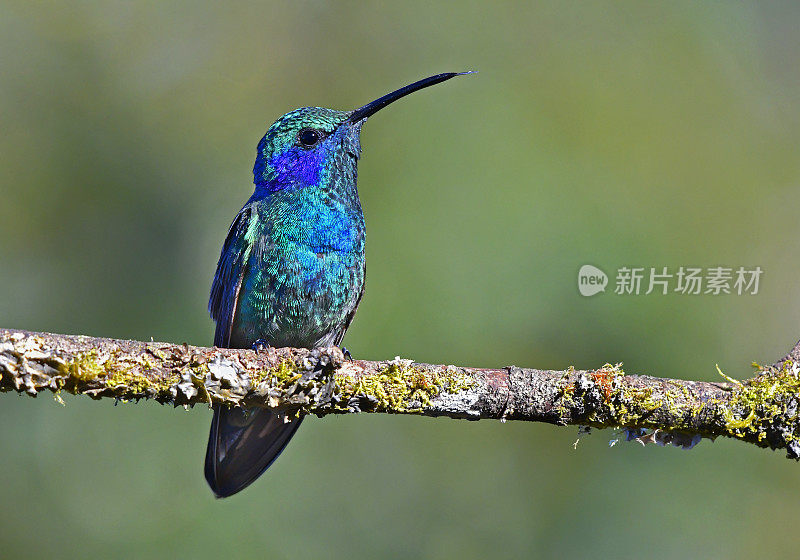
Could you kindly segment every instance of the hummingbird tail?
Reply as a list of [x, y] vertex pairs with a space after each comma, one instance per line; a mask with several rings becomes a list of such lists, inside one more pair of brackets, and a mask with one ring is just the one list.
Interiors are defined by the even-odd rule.
[[205, 461], [205, 476], [209, 485], [218, 498], [230, 496], [245, 488], [261, 475], [281, 453], [301, 423], [303, 417], [293, 418], [288, 423], [285, 415], [278, 415], [267, 410], [258, 408], [246, 409], [215, 406]]

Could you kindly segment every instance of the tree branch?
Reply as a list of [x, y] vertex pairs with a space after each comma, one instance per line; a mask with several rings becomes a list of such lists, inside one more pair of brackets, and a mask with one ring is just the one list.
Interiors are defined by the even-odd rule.
[[60, 392], [126, 400], [152, 399], [177, 406], [209, 403], [268, 408], [288, 414], [311, 413], [320, 416], [337, 413], [376, 412], [474, 419], [527, 420], [554, 424], [626, 429], [628, 439], [690, 447], [702, 438], [724, 436], [775, 449], [785, 449], [788, 458], [800, 459], [800, 424], [798, 414], [800, 343], [786, 356], [771, 366], [758, 368], [757, 376], [742, 383], [729, 378], [723, 383], [689, 381], [624, 374], [619, 363], [592, 370], [542, 370], [517, 368], [485, 369], [415, 363], [397, 358], [390, 361], [346, 360], [339, 348], [238, 350], [19, 331], [0, 329], [0, 392], [16, 391], [34, 396], [43, 391]]

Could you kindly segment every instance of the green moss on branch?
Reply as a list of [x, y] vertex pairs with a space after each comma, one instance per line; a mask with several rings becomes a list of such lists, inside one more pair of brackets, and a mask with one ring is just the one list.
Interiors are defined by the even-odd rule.
[[348, 361], [338, 348], [239, 350], [0, 330], [0, 391], [16, 391], [34, 396], [43, 391], [131, 400], [144, 398], [175, 405], [214, 404], [266, 407], [286, 413], [327, 415], [332, 413], [377, 412], [476, 419], [483, 418], [508, 419], [626, 429], [641, 441], [693, 443], [699, 437], [728, 437], [775, 449], [785, 449], [790, 458], [800, 458], [800, 435], [798, 413], [800, 346], [775, 366], [760, 368], [757, 376], [750, 380], [713, 383], [677, 380], [625, 374], [619, 363], [588, 371], [549, 371], [511, 367], [500, 369], [480, 369], [415, 363], [398, 358], [386, 362]]

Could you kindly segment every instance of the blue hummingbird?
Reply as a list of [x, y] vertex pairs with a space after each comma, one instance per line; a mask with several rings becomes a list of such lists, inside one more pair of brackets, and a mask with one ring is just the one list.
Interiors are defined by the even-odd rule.
[[[265, 344], [274, 347], [314, 347], [339, 345], [353, 318], [364, 291], [365, 269], [365, 224], [356, 184], [361, 130], [368, 117], [393, 102], [413, 92], [469, 72], [439, 74], [412, 83], [350, 112], [314, 107], [296, 109], [278, 118], [258, 144], [254, 170], [254, 193], [234, 219], [223, 246], [211, 288], [209, 311], [216, 324], [214, 345], [229, 348], [250, 348]], [[241, 409], [215, 405], [205, 461], [205, 478], [218, 498], [235, 494], [257, 479], [281, 453], [302, 422], [303, 417], [291, 418], [261, 408]]]

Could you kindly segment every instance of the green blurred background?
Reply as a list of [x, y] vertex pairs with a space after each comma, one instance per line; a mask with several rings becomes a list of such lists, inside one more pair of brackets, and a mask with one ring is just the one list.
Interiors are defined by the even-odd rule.
[[[359, 184], [368, 228], [368, 290], [345, 343], [358, 358], [408, 357], [421, 361], [484, 366], [589, 367], [622, 360], [628, 372], [716, 380], [715, 364], [734, 377], [747, 377], [753, 360], [768, 363], [784, 354], [799, 337], [800, 292], [796, 269], [800, 231], [800, 69], [797, 3], [541, 3], [400, 3], [378, 7], [317, 1], [254, 5], [216, 2], [34, 3], [6, 1], [0, 13], [0, 327], [208, 345], [213, 333], [205, 302], [227, 225], [250, 194], [255, 145], [273, 119], [294, 107], [312, 105], [349, 109], [431, 73], [476, 69], [481, 72], [413, 95], [372, 118], [364, 130]], [[148, 403], [120, 405], [68, 397], [64, 408], [48, 396], [37, 399], [0, 394], [0, 549], [3, 557], [68, 557], [473, 558], [497, 557], [738, 558], [795, 556], [800, 466], [775, 453], [728, 440], [705, 441], [691, 452], [630, 444], [607, 448], [613, 432], [594, 433], [574, 449], [575, 427], [369, 415], [310, 419], [267, 475], [229, 501], [215, 501], [201, 476], [210, 412], [202, 407], [186, 412]], [[761, 266], [765, 273], [757, 296], [579, 296], [576, 270], [587, 262], [613, 273], [619, 266]]]

